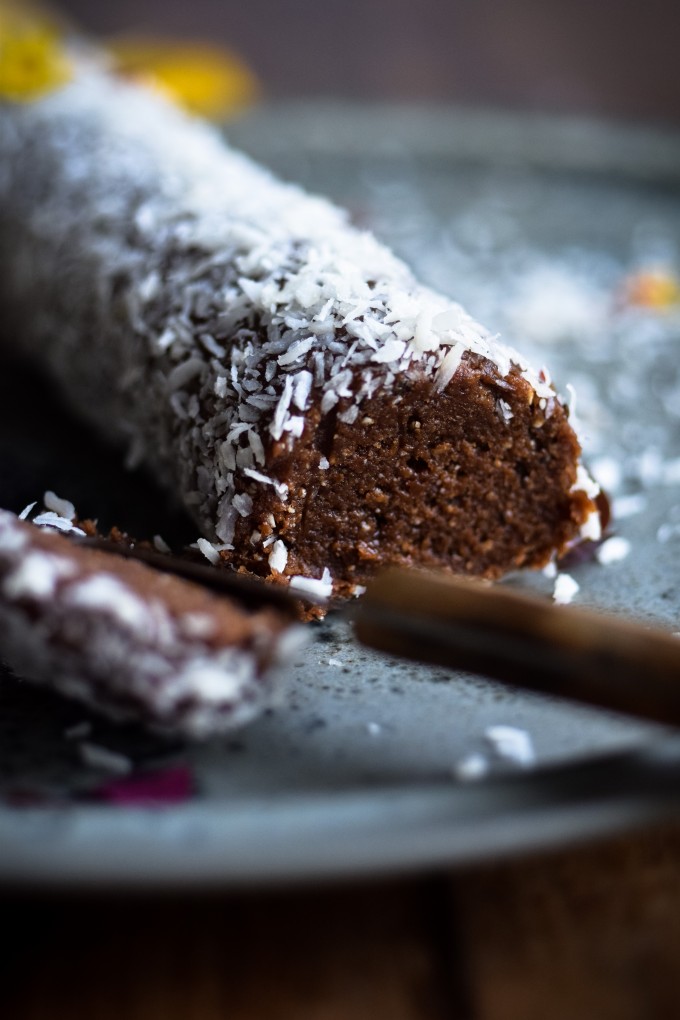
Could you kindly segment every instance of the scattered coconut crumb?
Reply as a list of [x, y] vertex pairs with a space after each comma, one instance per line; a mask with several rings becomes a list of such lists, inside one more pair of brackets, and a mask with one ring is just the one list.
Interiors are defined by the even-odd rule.
[[580, 531], [580, 536], [583, 541], [587, 540], [595, 542], [601, 538], [602, 534], [602, 530], [601, 519], [599, 511], [595, 508], [588, 516], [582, 525]]
[[182, 614], [180, 624], [182, 632], [188, 637], [200, 639], [210, 637], [215, 631], [215, 622], [207, 613], [193, 612], [186, 612]]
[[680, 483], [680, 458], [664, 459], [660, 450], [655, 447], [647, 447], [635, 460], [632, 471], [644, 488], [649, 488], [657, 485], [668, 486], [674, 486]]
[[200, 551], [211, 564], [216, 565], [220, 562], [220, 556], [214, 545], [204, 538], [199, 538], [196, 543], [197, 547]]
[[576, 478], [571, 491], [583, 491], [589, 498], [594, 499], [600, 494], [600, 486], [588, 473], [580, 463], [577, 468]]
[[665, 544], [674, 538], [680, 536], [680, 523], [664, 523], [657, 529], [657, 539], [660, 544]]
[[92, 731], [92, 724], [87, 721], [83, 721], [66, 728], [63, 732], [63, 736], [68, 740], [81, 740], [89, 736]]
[[497, 403], [498, 412], [502, 420], [507, 423], [515, 416], [509, 403], [502, 399], [499, 399]]
[[549, 579], [555, 579], [557, 576], [557, 566], [555, 561], [552, 560], [544, 567], [542, 572], [545, 577]]
[[466, 756], [456, 763], [452, 769], [454, 777], [462, 781], [473, 781], [482, 778], [489, 772], [490, 764], [487, 757], [480, 753], [473, 753]]
[[284, 573], [288, 559], [288, 550], [285, 544], [282, 540], [276, 540], [273, 545], [272, 550], [269, 555], [268, 562], [271, 569], [279, 573]]
[[322, 599], [331, 598], [333, 591], [333, 584], [331, 575], [329, 569], [325, 567], [321, 579], [309, 578], [302, 575], [295, 575], [291, 577], [290, 584], [290, 589], [299, 594]]
[[18, 516], [20, 520], [26, 520], [36, 505], [36, 500], [26, 506], [20, 513]]
[[608, 493], [615, 493], [620, 489], [623, 478], [623, 472], [621, 464], [611, 456], [601, 456], [592, 461], [589, 466], [591, 473], [600, 486]]
[[644, 511], [647, 506], [647, 497], [641, 493], [618, 496], [612, 503], [612, 515], [615, 520], [622, 520], [636, 515]]
[[132, 770], [132, 761], [122, 754], [89, 742], [81, 742], [78, 748], [82, 761], [87, 765], [94, 768], [120, 775], [128, 775]]
[[48, 511], [40, 514], [33, 519], [33, 523], [38, 526], [52, 528], [61, 532], [81, 535], [84, 536], [85, 532], [81, 529], [73, 525], [71, 520], [52, 511]]
[[570, 575], [564, 573], [558, 573], [555, 582], [553, 592], [553, 599], [555, 603], [565, 605], [571, 602], [580, 589], [578, 582]]
[[43, 502], [46, 509], [54, 512], [61, 517], [66, 519], [71, 522], [76, 518], [76, 511], [73, 503], [57, 496], [53, 491], [49, 490], [44, 493]]
[[621, 536], [613, 536], [605, 541], [598, 549], [596, 555], [598, 561], [603, 565], [608, 565], [625, 559], [629, 554], [631, 550], [631, 544], [629, 540]]
[[522, 767], [527, 767], [535, 763], [536, 756], [532, 740], [528, 732], [519, 728], [503, 725], [498, 725], [485, 728], [484, 737], [492, 748], [495, 754]]
[[662, 484], [671, 486], [680, 483], [680, 458], [676, 458], [665, 462], [662, 468]]
[[332, 657], [327, 660], [329, 666], [342, 667], [343, 665], [342, 661], [337, 658]]
[[153, 536], [153, 544], [156, 550], [163, 553], [170, 553], [171, 551], [170, 547], [164, 540], [161, 535], [157, 534]]
[[574, 335], [585, 338], [599, 339], [605, 331], [609, 310], [609, 297], [587, 278], [559, 265], [545, 262], [536, 266], [519, 281], [514, 299], [510, 303], [508, 311], [510, 322], [515, 331], [541, 344], [557, 344]]

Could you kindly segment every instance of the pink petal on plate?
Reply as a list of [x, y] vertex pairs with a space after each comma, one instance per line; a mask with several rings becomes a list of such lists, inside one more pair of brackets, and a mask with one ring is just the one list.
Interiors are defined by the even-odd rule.
[[191, 798], [195, 790], [194, 778], [191, 770], [186, 766], [174, 766], [162, 770], [141, 773], [106, 783], [90, 792], [90, 797], [100, 801], [126, 806], [163, 806], [181, 803]]

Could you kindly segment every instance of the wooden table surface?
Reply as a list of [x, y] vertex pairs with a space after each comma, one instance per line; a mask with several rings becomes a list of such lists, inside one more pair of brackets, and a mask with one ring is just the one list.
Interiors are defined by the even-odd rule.
[[0, 1016], [5, 1020], [295, 1020], [605, 1020], [653, 1020], [680, 1016], [680, 821], [577, 849], [416, 878], [280, 890], [144, 896], [115, 893], [84, 896], [2, 891], [0, 907], [6, 943], [0, 957]]

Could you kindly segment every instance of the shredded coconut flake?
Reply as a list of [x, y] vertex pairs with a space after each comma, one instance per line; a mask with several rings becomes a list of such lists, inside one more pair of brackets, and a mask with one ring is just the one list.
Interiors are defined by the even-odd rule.
[[83, 721], [66, 728], [63, 732], [64, 738], [68, 740], [81, 740], [89, 736], [92, 731], [92, 724], [87, 721]]
[[435, 388], [437, 392], [442, 392], [448, 385], [460, 365], [465, 348], [462, 344], [456, 344], [450, 348], [443, 360], [435, 378]]
[[618, 492], [621, 486], [623, 478], [623, 472], [622, 465], [612, 457], [606, 456], [601, 456], [592, 461], [590, 465], [591, 471], [594, 478], [597, 482], [607, 493], [612, 494]]
[[455, 778], [464, 782], [477, 780], [482, 778], [489, 773], [490, 765], [489, 761], [486, 756], [479, 753], [471, 753], [463, 758], [454, 765], [453, 772]]
[[64, 601], [72, 606], [100, 610], [133, 632], [143, 632], [148, 620], [148, 613], [144, 602], [123, 583], [113, 575], [103, 573], [92, 575], [71, 585], [64, 595]]
[[220, 556], [214, 545], [204, 538], [198, 538], [196, 545], [200, 551], [211, 564], [216, 565], [220, 562]]
[[9, 599], [24, 598], [43, 598], [53, 596], [60, 580], [71, 577], [75, 572], [75, 567], [68, 559], [37, 550], [26, 553], [15, 568], [4, 580], [1, 587], [4, 593]]
[[556, 576], [553, 592], [553, 598], [555, 603], [565, 605], [571, 602], [580, 589], [580, 586], [572, 576], [566, 573], [560, 573]]
[[613, 536], [605, 541], [598, 549], [596, 555], [599, 562], [603, 565], [608, 565], [625, 559], [629, 554], [632, 548], [629, 540], [621, 536]]
[[95, 744], [85, 741], [79, 744], [78, 750], [84, 763], [93, 768], [119, 775], [127, 775], [132, 771], [133, 763], [129, 758], [119, 753]]
[[76, 512], [73, 503], [59, 497], [52, 491], [49, 490], [44, 493], [43, 502], [47, 509], [53, 511], [62, 518], [72, 522], [76, 516]]
[[50, 511], [37, 515], [33, 520], [33, 524], [42, 527], [51, 528], [62, 532], [76, 534], [84, 536], [85, 532], [81, 529], [73, 525], [70, 519], [63, 517], [52, 511]]
[[620, 496], [613, 500], [612, 505], [612, 515], [615, 520], [622, 520], [636, 515], [643, 512], [647, 506], [647, 497], [641, 493]]
[[580, 530], [580, 537], [584, 540], [597, 541], [601, 538], [602, 532], [602, 524], [599, 511], [596, 509], [591, 511], [583, 523]]
[[508, 423], [514, 416], [514, 414], [509, 403], [502, 399], [498, 399], [498, 409], [500, 416], [505, 423]]
[[168, 375], [167, 386], [169, 392], [173, 392], [184, 387], [188, 383], [201, 374], [205, 366], [204, 362], [200, 359], [194, 357], [189, 359], [172, 370]]
[[234, 496], [232, 504], [234, 508], [241, 517], [248, 517], [252, 510], [252, 498], [246, 493], [239, 493]]
[[498, 756], [522, 767], [529, 767], [535, 763], [536, 757], [532, 740], [528, 732], [516, 727], [501, 725], [487, 727], [484, 732], [485, 738]]
[[278, 357], [278, 364], [282, 367], [292, 365], [294, 362], [303, 357], [309, 352], [316, 342], [316, 338], [312, 336], [298, 341], [292, 344], [290, 348], [283, 354]]
[[406, 344], [403, 340], [390, 339], [385, 342], [381, 348], [372, 355], [370, 360], [375, 363], [384, 364], [398, 361], [402, 356], [406, 348]]
[[596, 481], [590, 476], [583, 466], [579, 464], [577, 470], [577, 474], [576, 479], [572, 487], [572, 491], [583, 491], [589, 498], [594, 499], [600, 494], [600, 487]]
[[269, 565], [271, 569], [280, 573], [284, 573], [288, 558], [288, 551], [285, 543], [281, 540], [276, 540], [271, 551], [268, 558]]
[[292, 576], [290, 580], [290, 587], [293, 592], [302, 595], [307, 595], [313, 598], [326, 599], [331, 597], [333, 592], [333, 585], [329, 569], [325, 568], [321, 579], [316, 579], [298, 575]]
[[657, 541], [662, 544], [664, 544], [676, 538], [680, 537], [680, 524], [671, 522], [664, 522], [657, 530]]
[[210, 637], [215, 631], [215, 622], [208, 614], [197, 612], [192, 612], [181, 615], [180, 626], [183, 634], [190, 638], [197, 639], [204, 639]]

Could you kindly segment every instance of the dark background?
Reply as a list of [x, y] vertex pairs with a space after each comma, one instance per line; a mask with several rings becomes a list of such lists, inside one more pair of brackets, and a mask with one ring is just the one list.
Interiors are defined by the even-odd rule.
[[94, 33], [111, 34], [142, 29], [158, 35], [213, 39], [236, 49], [259, 75], [269, 96], [278, 98], [328, 96], [353, 98], [451, 102], [594, 114], [680, 124], [680, 2], [674, 0], [477, 0], [215, 0], [58, 0], [58, 5]]

